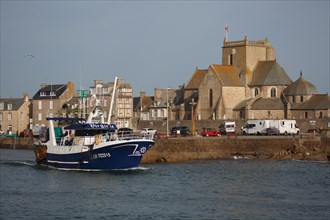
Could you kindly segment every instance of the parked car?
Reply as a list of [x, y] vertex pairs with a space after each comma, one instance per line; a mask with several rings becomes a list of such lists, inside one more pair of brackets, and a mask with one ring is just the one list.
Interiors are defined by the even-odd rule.
[[133, 134], [133, 129], [129, 128], [125, 128], [127, 127], [123, 128], [119, 128], [117, 132], [118, 135], [128, 135]]
[[203, 137], [214, 136], [220, 136], [220, 132], [215, 129], [210, 128], [206, 128], [201, 134]]
[[177, 136], [175, 135], [178, 135], [185, 136], [190, 135], [192, 134], [190, 129], [186, 126], [174, 126], [176, 127], [172, 127], [171, 130], [171, 135]]

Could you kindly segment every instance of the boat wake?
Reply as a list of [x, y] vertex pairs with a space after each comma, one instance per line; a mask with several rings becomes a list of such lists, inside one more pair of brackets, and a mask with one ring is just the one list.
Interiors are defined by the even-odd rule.
[[25, 161], [0, 161], [0, 165], [18, 166], [28, 166], [33, 167], [37, 165], [35, 162]]
[[87, 172], [107, 172], [120, 173], [124, 173], [135, 172], [151, 170], [151, 168], [147, 167], [140, 167], [142, 166], [132, 168], [122, 169], [113, 169], [109, 170], [99, 169], [75, 169], [65, 168], [61, 168], [50, 166], [45, 165], [41, 164], [40, 165], [36, 164], [35, 164], [36, 166], [50, 169], [66, 171], [70, 171]]

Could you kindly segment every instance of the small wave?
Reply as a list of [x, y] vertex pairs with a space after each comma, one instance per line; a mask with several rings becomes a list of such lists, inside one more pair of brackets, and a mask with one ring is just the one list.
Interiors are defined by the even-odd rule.
[[233, 159], [237, 160], [240, 159], [250, 159], [248, 157], [244, 156], [233, 156]]
[[0, 161], [0, 164], [6, 165], [17, 166], [32, 166], [30, 167], [36, 166], [36, 163], [27, 161]]

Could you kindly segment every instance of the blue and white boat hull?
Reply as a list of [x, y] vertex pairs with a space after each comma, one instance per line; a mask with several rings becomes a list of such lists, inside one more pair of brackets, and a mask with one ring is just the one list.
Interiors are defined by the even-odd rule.
[[48, 146], [46, 157], [39, 161], [40, 164], [60, 169], [77, 170], [103, 170], [126, 169], [138, 167], [145, 152], [154, 145], [154, 140], [140, 139], [134, 140], [128, 140], [108, 142], [104, 143], [104, 146], [94, 147], [93, 145], [79, 149], [81, 150], [74, 149], [74, 146], [56, 146], [55, 151], [53, 146]]

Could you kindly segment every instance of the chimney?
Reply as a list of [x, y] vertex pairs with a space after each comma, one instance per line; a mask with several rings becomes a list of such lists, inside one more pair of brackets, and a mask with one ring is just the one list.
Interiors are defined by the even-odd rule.
[[47, 86], [47, 83], [41, 83], [40, 87], [41, 89]]
[[145, 92], [143, 91], [140, 92], [140, 97], [143, 98], [145, 97]]
[[94, 80], [94, 86], [96, 86], [98, 84], [102, 84], [102, 80]]
[[29, 100], [29, 96], [27, 92], [24, 92], [23, 94], [23, 98], [24, 102], [30, 101]]

